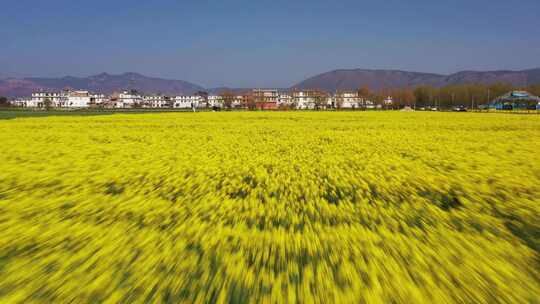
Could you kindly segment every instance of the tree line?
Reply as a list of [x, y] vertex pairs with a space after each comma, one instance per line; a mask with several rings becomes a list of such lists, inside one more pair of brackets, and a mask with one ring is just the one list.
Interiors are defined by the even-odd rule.
[[8, 98], [3, 96], [0, 96], [0, 107], [9, 107], [10, 105]]
[[370, 94], [370, 98], [377, 104], [383, 104], [384, 98], [390, 95], [393, 99], [393, 107], [400, 107], [407, 106], [416, 107], [430, 107], [449, 108], [459, 106], [463, 106], [473, 108], [487, 104], [494, 99], [511, 91], [518, 90], [523, 90], [537, 96], [540, 96], [540, 84], [537, 84], [523, 87], [519, 86], [515, 86], [509, 83], [495, 83], [493, 84], [473, 84], [451, 85], [440, 87], [436, 87], [428, 85], [422, 85], [412, 88], [390, 89], [384, 89]]

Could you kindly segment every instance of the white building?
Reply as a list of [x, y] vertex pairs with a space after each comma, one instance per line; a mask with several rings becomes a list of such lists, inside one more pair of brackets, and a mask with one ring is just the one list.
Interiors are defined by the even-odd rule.
[[142, 106], [143, 100], [141, 95], [135, 91], [123, 91], [122, 93], [118, 94], [118, 99], [116, 105], [120, 108], [131, 108], [139, 106]]
[[282, 93], [279, 94], [278, 101], [278, 106], [282, 105], [291, 106], [295, 103], [293, 103], [293, 98], [291, 94], [282, 92]]
[[31, 99], [23, 99], [16, 101], [16, 104], [25, 107], [45, 107], [47, 101], [50, 101], [50, 106], [55, 107], [84, 108], [94, 104], [95, 105], [103, 103], [106, 99], [105, 94], [93, 94], [85, 90], [66, 90], [59, 92], [47, 92], [41, 91], [32, 93]]
[[253, 89], [252, 92], [253, 96], [257, 99], [257, 102], [272, 103], [273, 103], [277, 104], [279, 100], [279, 94], [278, 90], [272, 89]]
[[277, 109], [280, 95], [277, 89], [252, 89], [252, 96], [256, 105], [257, 109]]
[[63, 107], [84, 108], [89, 107], [89, 106], [91, 102], [91, 94], [87, 91], [70, 91], [66, 93], [67, 97], [67, 101], [62, 105]]
[[37, 104], [34, 104], [34, 100], [31, 98], [18, 98], [12, 101], [11, 100], [11, 104], [18, 107], [37, 107]]
[[311, 95], [310, 91], [300, 90], [302, 91], [296, 90], [292, 93], [293, 104], [294, 103], [295, 104], [297, 109], [313, 109], [315, 103], [314, 99]]
[[373, 102], [372, 102], [363, 96], [360, 95], [360, 92], [356, 91], [342, 91], [336, 93], [333, 100], [335, 106], [338, 107], [351, 109], [360, 108], [373, 108]]
[[[174, 108], [196, 108], [203, 105], [203, 99], [201, 96], [195, 95], [180, 95], [174, 97]], [[209, 98], [210, 100], [210, 95]]]
[[340, 92], [337, 92], [334, 97], [335, 106], [337, 107], [346, 108], [360, 108], [363, 104], [363, 100], [364, 100], [359, 94], [357, 91], [344, 91]]
[[247, 96], [245, 95], [236, 95], [233, 101], [232, 106], [234, 108], [239, 108], [244, 107], [245, 103], [246, 105]]
[[223, 100], [222, 96], [218, 95], [209, 95], [208, 98], [208, 103], [209, 107], [222, 107], [223, 105]]
[[166, 108], [173, 107], [174, 105], [174, 98], [172, 97], [160, 95], [147, 95], [149, 96], [144, 96], [142, 97], [143, 101], [142, 103], [143, 107], [148, 108]]
[[367, 100], [364, 100], [364, 104], [365, 108], [370, 109], [374, 109], [375, 107], [375, 105], [373, 101], [369, 100], [365, 99]]
[[106, 95], [101, 93], [90, 93], [90, 104], [88, 105], [93, 105], [100, 106], [104, 104], [108, 101], [108, 99]]
[[329, 95], [322, 91], [316, 90], [294, 90], [292, 93], [292, 98], [293, 102], [296, 106], [297, 109], [315, 109], [319, 103], [319, 106], [326, 107], [331, 104], [331, 99]]
[[67, 105], [68, 99], [68, 91], [56, 92], [39, 91], [32, 93], [31, 101], [27, 103], [27, 107], [45, 107], [48, 100], [50, 102], [50, 106], [55, 107], [63, 107]]

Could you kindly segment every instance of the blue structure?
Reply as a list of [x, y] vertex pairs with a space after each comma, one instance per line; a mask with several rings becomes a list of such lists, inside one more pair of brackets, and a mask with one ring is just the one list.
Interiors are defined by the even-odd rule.
[[495, 99], [489, 103], [488, 107], [489, 109], [504, 110], [540, 110], [540, 97], [535, 96], [527, 92], [523, 91], [512, 91]]

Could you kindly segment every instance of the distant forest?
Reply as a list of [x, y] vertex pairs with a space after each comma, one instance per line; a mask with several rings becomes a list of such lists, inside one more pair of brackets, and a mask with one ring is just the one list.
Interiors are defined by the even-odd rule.
[[387, 96], [392, 96], [394, 106], [414, 106], [418, 107], [437, 106], [443, 108], [458, 106], [476, 107], [479, 105], [485, 105], [497, 97], [514, 90], [523, 90], [537, 96], [540, 96], [540, 84], [532, 85], [524, 87], [520, 87], [507, 83], [496, 83], [491, 85], [477, 84], [451, 85], [438, 88], [433, 86], [423, 85], [412, 88], [392, 89], [385, 89], [377, 91], [371, 91], [366, 87], [359, 88], [362, 94], [366, 95], [377, 104], [382, 104], [384, 100]]

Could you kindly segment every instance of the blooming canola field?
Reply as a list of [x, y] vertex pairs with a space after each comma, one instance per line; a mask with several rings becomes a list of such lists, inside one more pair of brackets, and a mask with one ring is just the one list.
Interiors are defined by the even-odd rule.
[[540, 303], [540, 115], [457, 113], [351, 112], [232, 112], [228, 113], [177, 113], [121, 114], [94, 116], [57, 116], [0, 120], [0, 303]]

